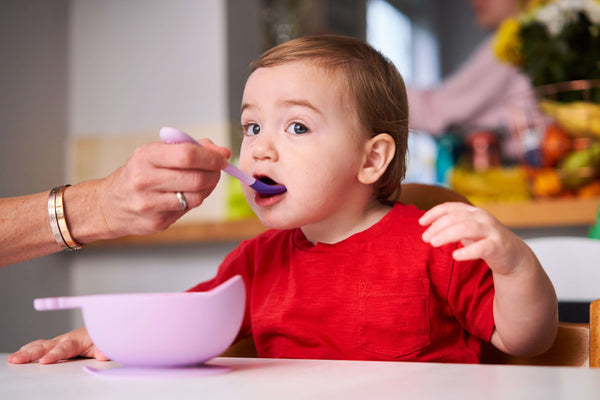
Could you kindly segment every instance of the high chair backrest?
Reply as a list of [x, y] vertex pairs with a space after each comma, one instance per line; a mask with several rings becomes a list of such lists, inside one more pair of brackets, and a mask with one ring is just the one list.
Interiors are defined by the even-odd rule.
[[469, 204], [471, 203], [462, 195], [450, 189], [441, 186], [416, 183], [406, 183], [402, 185], [399, 201], [405, 204], [413, 205], [422, 210], [428, 210], [439, 204], [446, 202], [461, 202]]
[[562, 323], [559, 324], [556, 340], [548, 351], [538, 356], [532, 357], [518, 357], [505, 354], [496, 349], [490, 344], [485, 344], [482, 359], [482, 363], [493, 364], [534, 365], [547, 366], [600, 367], [600, 299], [591, 303], [590, 310], [590, 324]]
[[600, 263], [600, 240], [581, 237], [547, 237], [531, 238], [525, 240], [534, 252], [554, 285], [559, 302], [576, 302], [591, 303], [589, 308], [590, 324], [575, 324], [561, 323], [556, 341], [550, 351], [538, 357], [527, 359], [514, 359], [507, 361], [521, 364], [591, 366], [600, 367], [600, 299], [600, 284]]
[[590, 306], [590, 363], [590, 367], [600, 368], [600, 299], [599, 299], [592, 302]]

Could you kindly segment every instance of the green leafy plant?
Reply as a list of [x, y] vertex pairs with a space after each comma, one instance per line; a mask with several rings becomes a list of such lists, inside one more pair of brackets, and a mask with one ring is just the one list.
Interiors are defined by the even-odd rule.
[[[530, 78], [533, 85], [538, 86], [576, 80], [600, 79], [600, 0], [556, 0], [532, 9], [515, 18], [506, 20], [498, 30], [495, 40], [495, 52], [499, 59], [520, 67]], [[567, 93], [559, 93], [557, 100], [564, 101], [581, 100], [573, 97], [581, 94]], [[593, 90], [591, 100], [600, 104], [600, 90]]]

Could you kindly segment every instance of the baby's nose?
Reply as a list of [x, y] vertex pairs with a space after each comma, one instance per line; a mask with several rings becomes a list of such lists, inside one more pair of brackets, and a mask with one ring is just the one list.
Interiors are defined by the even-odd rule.
[[277, 147], [275, 141], [267, 134], [260, 133], [256, 138], [253, 144], [253, 151], [252, 149], [253, 158], [257, 160], [276, 160], [278, 156]]

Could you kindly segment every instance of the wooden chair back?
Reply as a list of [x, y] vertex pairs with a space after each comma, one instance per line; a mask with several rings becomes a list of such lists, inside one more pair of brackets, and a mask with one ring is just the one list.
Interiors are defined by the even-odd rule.
[[591, 303], [590, 310], [590, 324], [567, 323], [563, 322], [559, 323], [557, 336], [553, 345], [546, 353], [533, 357], [518, 357], [505, 354], [498, 350], [490, 344], [485, 344], [481, 362], [488, 364], [504, 364], [550, 366], [600, 367], [600, 299]]
[[590, 367], [600, 368], [600, 299], [599, 299], [592, 302], [590, 306], [590, 349], [589, 353], [590, 357]]
[[398, 201], [399, 201], [405, 204], [413, 205], [422, 210], [426, 211], [439, 204], [446, 202], [461, 202], [469, 204], [471, 203], [462, 195], [450, 189], [441, 186], [416, 183], [405, 183], [407, 184], [402, 184], [401, 191]]

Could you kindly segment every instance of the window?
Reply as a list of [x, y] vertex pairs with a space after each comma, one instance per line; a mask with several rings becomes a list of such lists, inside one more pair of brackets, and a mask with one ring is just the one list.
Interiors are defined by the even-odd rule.
[[[386, 0], [368, 0], [367, 5], [367, 41], [393, 62], [400, 72], [408, 86], [429, 86], [439, 81], [440, 75], [437, 41], [429, 30], [415, 22]], [[406, 182], [413, 182], [434, 183], [436, 179], [436, 167], [437, 145], [434, 139], [429, 135], [410, 132], [408, 143]]]
[[412, 25], [410, 20], [396, 8], [384, 0], [369, 0], [367, 4], [367, 41], [375, 48], [391, 60], [399, 70], [406, 82], [410, 82], [412, 79], [413, 62], [412, 64]]
[[440, 77], [439, 61], [437, 40], [429, 29], [414, 21], [416, 17], [407, 15], [385, 0], [368, 0], [367, 5], [367, 41], [395, 64], [407, 84], [413, 86], [424, 86], [431, 85], [439, 81]]

